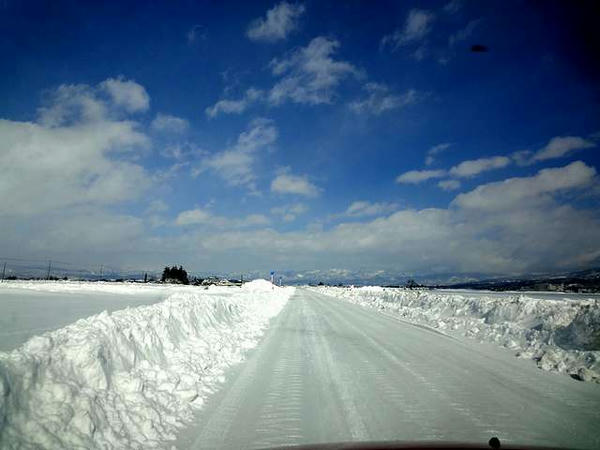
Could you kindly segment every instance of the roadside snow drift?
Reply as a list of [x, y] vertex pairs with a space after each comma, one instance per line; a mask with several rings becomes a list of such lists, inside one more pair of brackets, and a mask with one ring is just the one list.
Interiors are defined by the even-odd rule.
[[255, 346], [271, 318], [277, 315], [294, 292], [293, 288], [279, 288], [264, 280], [258, 280], [237, 288], [221, 288], [206, 290], [191, 287], [174, 293], [160, 303], [91, 316], [60, 329], [32, 338], [21, 347], [11, 352], [0, 352], [0, 448], [142, 448], [159, 447], [164, 440], [173, 438], [176, 430], [192, 417], [194, 408], [200, 407], [208, 394], [214, 391], [227, 367], [241, 360], [248, 349]]
[[545, 370], [566, 373], [579, 380], [600, 382], [600, 305], [596, 299], [583, 300], [535, 298], [535, 294], [486, 294], [479, 292], [471, 295], [467, 292], [461, 293], [374, 287], [351, 288], [319, 287], [314, 289], [321, 293], [339, 298], [357, 304], [389, 312], [402, 319], [484, 341], [492, 342], [516, 351], [517, 356], [535, 360], [538, 366]]

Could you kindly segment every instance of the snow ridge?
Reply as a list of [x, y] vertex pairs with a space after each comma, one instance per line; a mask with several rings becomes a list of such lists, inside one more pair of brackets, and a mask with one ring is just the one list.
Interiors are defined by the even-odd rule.
[[555, 300], [535, 298], [535, 294], [477, 295], [450, 293], [439, 290], [413, 290], [373, 286], [357, 288], [318, 287], [312, 288], [323, 294], [333, 296], [357, 304], [390, 312], [408, 321], [425, 325], [482, 341], [492, 342], [516, 351], [518, 357], [532, 359], [544, 370], [566, 373], [581, 380], [600, 382], [600, 305], [596, 299], [574, 300]]
[[194, 409], [201, 407], [205, 398], [223, 379], [224, 370], [243, 359], [246, 351], [256, 345], [271, 318], [277, 315], [294, 292], [294, 288], [277, 288], [262, 279], [238, 288], [219, 289], [206, 291], [194, 288], [177, 291], [160, 303], [90, 316], [61, 329], [32, 338], [21, 347], [11, 352], [0, 352], [0, 448], [158, 448], [192, 417]]

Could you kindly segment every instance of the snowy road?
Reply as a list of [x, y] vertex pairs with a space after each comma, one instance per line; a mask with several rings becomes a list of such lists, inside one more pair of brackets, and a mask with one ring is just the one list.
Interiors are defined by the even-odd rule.
[[506, 442], [571, 447], [600, 448], [600, 385], [575, 381], [564, 375], [547, 373], [536, 368], [531, 362], [514, 358], [509, 352], [489, 345], [457, 340], [434, 331], [405, 323], [377, 312], [315, 293], [298, 289], [271, 326], [262, 341], [245, 362], [231, 371], [222, 389], [208, 399], [192, 426], [182, 431], [175, 443], [178, 448], [255, 448], [294, 444], [365, 440], [443, 440], [485, 442], [494, 435]]

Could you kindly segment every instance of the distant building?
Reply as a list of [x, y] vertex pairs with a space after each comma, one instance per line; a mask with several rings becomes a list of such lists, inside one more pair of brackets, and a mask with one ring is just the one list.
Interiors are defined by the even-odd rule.
[[207, 277], [201, 281], [200, 285], [207, 286], [213, 285], [220, 286], [241, 286], [242, 282], [239, 280], [232, 280], [224, 279], [217, 277]]

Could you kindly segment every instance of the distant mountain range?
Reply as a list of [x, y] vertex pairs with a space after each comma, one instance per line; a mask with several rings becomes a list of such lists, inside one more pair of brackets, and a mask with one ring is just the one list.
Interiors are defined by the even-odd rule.
[[[321, 283], [329, 285], [355, 285], [404, 286], [410, 279], [421, 285], [434, 287], [497, 290], [526, 290], [600, 292], [600, 268], [592, 268], [574, 272], [529, 274], [510, 276], [493, 276], [481, 273], [469, 273], [419, 274], [402, 272], [337, 269], [297, 271], [291, 270], [275, 271], [275, 281], [290, 285], [316, 284]], [[126, 270], [100, 266], [95, 270], [73, 268], [71, 264], [53, 263], [50, 268], [50, 277], [61, 278], [93, 280], [106, 279], [143, 279], [147, 272], [149, 279], [161, 277], [159, 271]], [[10, 263], [7, 267], [6, 276], [16, 276], [20, 278], [45, 278], [48, 273], [48, 264], [21, 264], [17, 266]], [[247, 271], [245, 272], [190, 272], [191, 277], [206, 278], [213, 276], [228, 279], [238, 279], [242, 277], [246, 280], [271, 277], [268, 271]]]
[[569, 292], [600, 292], [600, 269], [596, 268], [586, 270], [554, 275], [540, 275], [529, 277], [490, 279], [442, 285], [436, 287], [446, 287], [470, 289], [501, 290], [521, 290]]
[[283, 281], [289, 284], [311, 284], [322, 283], [332, 285], [338, 284], [396, 286], [404, 286], [410, 279], [421, 285], [436, 287], [502, 290], [545, 290], [600, 291], [600, 268], [593, 268], [582, 271], [558, 273], [528, 274], [516, 276], [496, 276], [492, 277], [488, 274], [478, 273], [417, 274], [407, 273], [391, 273], [384, 271], [360, 271], [336, 270], [295, 272], [291, 271], [282, 272]]

